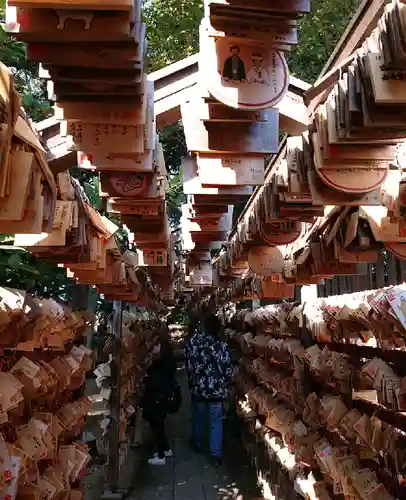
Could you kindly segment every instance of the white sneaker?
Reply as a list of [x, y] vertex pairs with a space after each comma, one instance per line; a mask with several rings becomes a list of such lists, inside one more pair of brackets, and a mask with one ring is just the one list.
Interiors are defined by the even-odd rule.
[[153, 465], [165, 465], [166, 463], [166, 459], [164, 458], [160, 458], [157, 456], [153, 456], [152, 458], [148, 460], [148, 464]]
[[[172, 450], [168, 449], [170, 450], [164, 451], [164, 454], [167, 459], [168, 458], [173, 457], [173, 453]], [[153, 458], [158, 457], [158, 453], [154, 453]]]

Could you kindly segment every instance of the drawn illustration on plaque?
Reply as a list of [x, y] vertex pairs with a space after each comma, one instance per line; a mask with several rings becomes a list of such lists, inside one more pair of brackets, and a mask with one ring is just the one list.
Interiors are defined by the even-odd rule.
[[405, 318], [406, 318], [406, 298], [403, 296], [401, 296], [400, 299], [400, 310]]
[[229, 80], [236, 81], [245, 82], [246, 77], [245, 66], [243, 60], [239, 57], [240, 51], [238, 46], [234, 45], [230, 47], [231, 56], [226, 59], [224, 63], [222, 76], [224, 80], [229, 81]]
[[94, 13], [92, 12], [88, 13], [79, 11], [61, 10], [57, 10], [56, 12], [58, 16], [58, 21], [57, 30], [61, 30], [65, 28], [66, 21], [69, 19], [76, 20], [83, 20], [85, 23], [85, 30], [89, 30], [91, 28], [91, 24], [93, 20]]
[[269, 72], [265, 68], [263, 64], [263, 55], [256, 53], [252, 55], [252, 63], [253, 63], [252, 67], [248, 70], [247, 75], [247, 82], [250, 84], [254, 83], [258, 83], [266, 85], [270, 85], [270, 79]]
[[135, 190], [139, 190], [143, 188], [144, 182], [144, 176], [136, 175], [128, 177], [119, 179], [118, 179], [115, 184], [118, 189], [120, 189], [123, 193], [127, 193]]

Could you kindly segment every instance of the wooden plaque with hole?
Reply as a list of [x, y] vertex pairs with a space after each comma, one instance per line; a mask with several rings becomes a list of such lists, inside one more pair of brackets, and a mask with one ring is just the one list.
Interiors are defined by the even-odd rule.
[[94, 42], [139, 41], [146, 28], [141, 29], [141, 23], [137, 23], [131, 28], [131, 19], [128, 13], [117, 11], [82, 11], [63, 9], [42, 9], [18, 8], [7, 5], [5, 30], [20, 40], [27, 42], [69, 42], [73, 39], [77, 42]]
[[140, 5], [140, 0], [9, 0], [8, 5], [26, 8], [33, 8], [40, 9], [38, 8], [63, 9], [90, 10], [124, 11], [131, 12], [135, 9], [139, 9]]

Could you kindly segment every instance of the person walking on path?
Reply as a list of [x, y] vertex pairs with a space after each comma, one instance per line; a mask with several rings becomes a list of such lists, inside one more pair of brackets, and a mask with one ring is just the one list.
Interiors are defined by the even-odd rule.
[[170, 411], [171, 399], [177, 386], [176, 377], [176, 364], [174, 360], [171, 348], [168, 342], [164, 341], [157, 349], [159, 356], [152, 363], [147, 372], [144, 394], [141, 403], [143, 410], [143, 417], [149, 424], [152, 432], [156, 441], [157, 451], [148, 462], [151, 465], [165, 465], [167, 457], [171, 457], [172, 453], [166, 437], [165, 426], [165, 421], [167, 416]]
[[198, 329], [189, 340], [186, 346], [187, 371], [192, 404], [192, 446], [196, 452], [202, 451], [205, 429], [206, 417], [209, 416], [210, 443], [211, 455], [215, 466], [221, 465], [222, 459], [223, 424], [224, 403], [228, 398], [229, 392], [228, 388], [233, 376], [233, 367], [230, 352], [226, 343], [219, 340], [219, 335], [222, 328], [220, 320], [214, 315], [210, 315], [204, 320], [202, 329]]

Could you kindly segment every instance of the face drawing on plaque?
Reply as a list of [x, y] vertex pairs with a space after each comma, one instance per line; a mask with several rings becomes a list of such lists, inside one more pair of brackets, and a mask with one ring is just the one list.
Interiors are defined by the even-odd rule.
[[406, 318], [406, 298], [402, 296], [400, 298], [400, 309], [404, 317]]
[[129, 192], [142, 189], [144, 182], [144, 177], [139, 175], [134, 175], [130, 176], [127, 176], [116, 181], [116, 186], [118, 190], [124, 193], [129, 193]]
[[230, 47], [230, 51], [231, 55], [225, 60], [223, 68], [222, 76], [225, 81], [229, 81], [230, 80], [234, 81], [245, 82], [246, 77], [245, 66], [243, 60], [239, 57], [240, 51], [238, 46], [234, 45]]
[[248, 71], [247, 76], [247, 80], [248, 84], [257, 83], [270, 86], [270, 79], [269, 72], [265, 68], [263, 64], [263, 56], [257, 52], [252, 55], [252, 67]]

